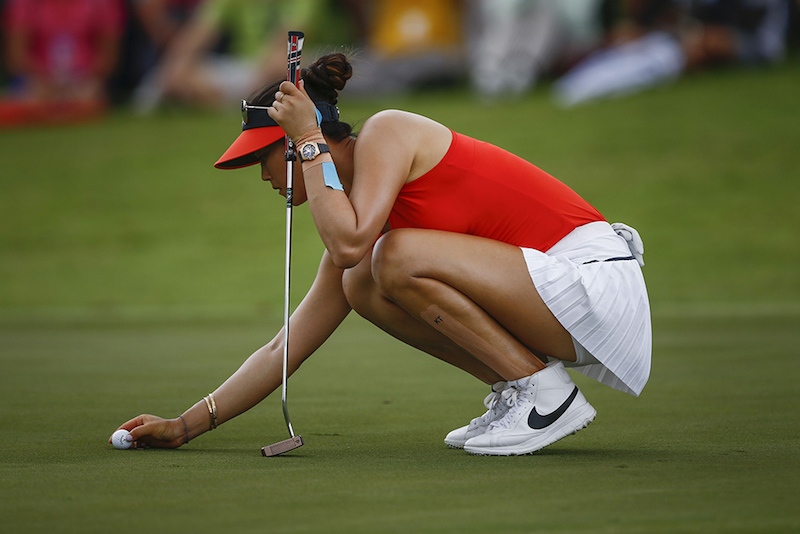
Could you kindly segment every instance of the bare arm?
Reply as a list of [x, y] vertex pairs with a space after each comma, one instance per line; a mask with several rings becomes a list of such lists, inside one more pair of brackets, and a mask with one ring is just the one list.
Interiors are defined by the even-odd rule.
[[[325, 187], [321, 165], [311, 166], [307, 163], [302, 164], [304, 181], [310, 209], [322, 241], [331, 252], [334, 262], [341, 267], [348, 268], [358, 264], [364, 257], [378, 238], [388, 219], [390, 211], [400, 190], [408, 178], [414, 156], [414, 147], [408, 136], [401, 133], [390, 116], [374, 116], [365, 123], [354, 152], [354, 173], [351, 187], [348, 193]], [[331, 158], [328, 154], [322, 158]]]
[[[351, 310], [342, 290], [342, 270], [334, 266], [327, 251], [323, 256], [317, 276], [311, 288], [291, 317], [289, 364], [288, 371], [290, 375], [329, 338]], [[282, 328], [272, 341], [259, 349], [224, 383], [214, 393], [219, 407], [218, 422], [223, 422], [250, 409], [281, 385], [284, 333]]]
[[[327, 340], [349, 313], [350, 308], [345, 298], [341, 284], [342, 270], [334, 266], [327, 251], [323, 256], [317, 276], [310, 290], [291, 316], [289, 363], [288, 374], [292, 373]], [[283, 353], [283, 328], [271, 341], [253, 353], [214, 393], [217, 409], [217, 424], [225, 422], [250, 409], [281, 385]], [[168, 420], [149, 415], [140, 415], [119, 427], [129, 430], [137, 442], [158, 447], [178, 447], [185, 441], [186, 431], [180, 418]], [[183, 414], [188, 429], [189, 437], [193, 438], [209, 430], [210, 422], [209, 413], [205, 403], [202, 399]]]
[[[312, 162], [304, 162], [302, 166], [305, 188], [311, 212], [321, 238], [337, 267], [348, 268], [357, 265], [366, 255], [385, 226], [396, 198], [403, 185], [428, 171], [444, 157], [451, 140], [451, 133], [447, 128], [432, 120], [407, 112], [391, 110], [378, 113], [366, 121], [359, 135], [353, 154], [353, 172], [348, 192], [328, 188], [324, 183], [321, 161], [331, 161], [331, 154], [322, 154]], [[310, 139], [324, 141], [315, 121], [313, 104], [302, 86], [298, 89], [286, 81], [281, 87], [282, 97], [269, 111], [271, 117], [276, 120], [295, 141]]]

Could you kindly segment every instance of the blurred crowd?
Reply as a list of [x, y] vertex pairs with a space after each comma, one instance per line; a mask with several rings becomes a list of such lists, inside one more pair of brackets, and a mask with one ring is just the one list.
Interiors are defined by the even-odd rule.
[[75, 121], [100, 116], [112, 105], [129, 105], [142, 115], [171, 104], [211, 108], [227, 105], [249, 95], [265, 82], [285, 76], [286, 31], [297, 28], [307, 33], [305, 57], [341, 49], [352, 54], [356, 75], [348, 85], [348, 93], [373, 95], [407, 91], [443, 84], [467, 82], [483, 98], [521, 95], [546, 79], [558, 104], [569, 107], [595, 99], [635, 92], [670, 81], [686, 73], [719, 65], [749, 66], [781, 63], [791, 45], [797, 44], [799, 0], [296, 0], [279, 2], [275, 0], [0, 0], [2, 47], [0, 125]]

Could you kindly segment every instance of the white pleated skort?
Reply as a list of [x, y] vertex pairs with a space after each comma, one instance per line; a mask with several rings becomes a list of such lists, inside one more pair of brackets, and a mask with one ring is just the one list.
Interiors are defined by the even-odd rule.
[[632, 256], [627, 241], [616, 233], [607, 222], [594, 222], [575, 229], [545, 253], [532, 249], [522, 249], [533, 282], [545, 303], [559, 321], [572, 336], [578, 357], [574, 369], [612, 388], [637, 396], [641, 393], [650, 375], [652, 347], [652, 329], [648, 296], [641, 268], [635, 259], [619, 259]]

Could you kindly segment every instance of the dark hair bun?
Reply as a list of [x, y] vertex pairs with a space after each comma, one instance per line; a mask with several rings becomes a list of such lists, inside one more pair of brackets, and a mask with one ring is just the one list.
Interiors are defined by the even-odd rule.
[[352, 67], [346, 56], [341, 53], [333, 53], [319, 58], [310, 66], [302, 70], [301, 76], [305, 83], [306, 89], [313, 100], [322, 100], [333, 104], [337, 104], [338, 92], [345, 87], [346, 83], [351, 77], [353, 72]]

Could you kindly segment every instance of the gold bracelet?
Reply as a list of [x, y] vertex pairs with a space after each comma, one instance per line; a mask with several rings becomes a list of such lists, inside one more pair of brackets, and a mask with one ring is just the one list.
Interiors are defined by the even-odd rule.
[[209, 431], [214, 430], [217, 426], [217, 415], [216, 404], [212, 393], [210, 393], [205, 397], [203, 398], [209, 411], [210, 419], [210, 426]]
[[213, 393], [209, 393], [209, 395], [208, 396], [211, 402], [212, 410], [212, 423], [214, 430], [217, 426], [217, 409]]

